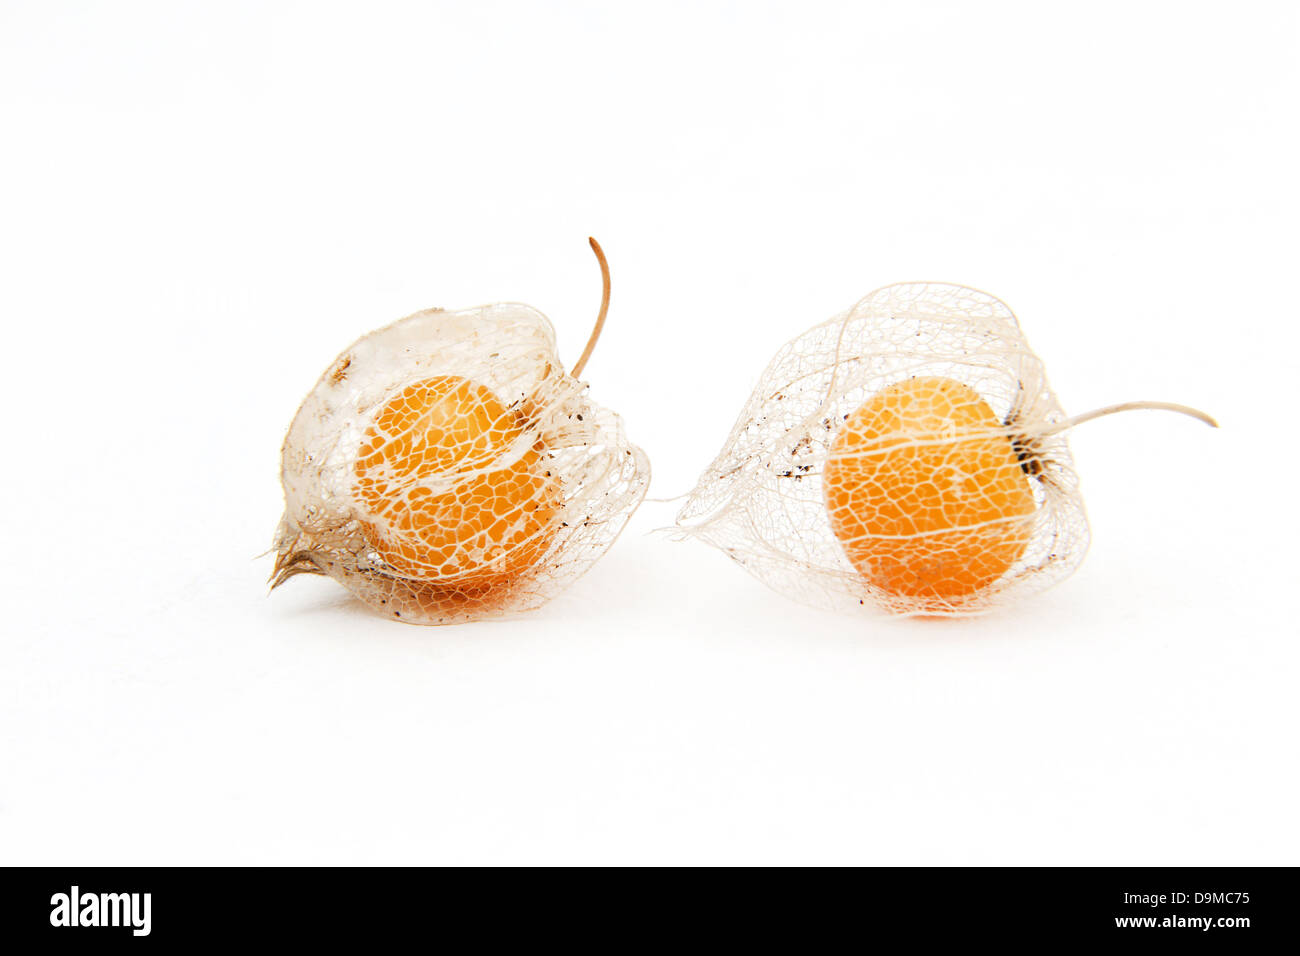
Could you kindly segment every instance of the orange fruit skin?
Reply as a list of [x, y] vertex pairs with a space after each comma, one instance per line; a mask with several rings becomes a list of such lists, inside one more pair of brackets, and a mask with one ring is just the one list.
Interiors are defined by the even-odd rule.
[[540, 448], [532, 446], [505, 468], [492, 468], [493, 463], [525, 434], [526, 422], [520, 414], [504, 406], [491, 390], [458, 376], [438, 376], [409, 385], [382, 406], [363, 436], [355, 469], [357, 496], [372, 517], [368, 525], [370, 543], [398, 575], [448, 588], [459, 597], [477, 598], [513, 582], [540, 561], [554, 537], [553, 520], [561, 508], [560, 482], [546, 469]]
[[1023, 554], [1031, 533], [1035, 501], [1031, 486], [1006, 433], [978, 434], [1004, 426], [976, 390], [947, 377], [913, 378], [881, 390], [853, 412], [833, 439], [823, 475], [824, 494], [832, 528], [853, 566], [877, 589], [922, 611], [950, 609], [997, 581]]

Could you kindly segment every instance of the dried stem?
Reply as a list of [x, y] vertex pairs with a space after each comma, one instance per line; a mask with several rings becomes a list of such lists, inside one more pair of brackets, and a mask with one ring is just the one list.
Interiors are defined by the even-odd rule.
[[594, 349], [603, 329], [609, 306], [611, 286], [609, 267], [604, 253], [598, 242], [593, 238], [589, 238], [589, 243], [598, 261], [602, 277], [602, 299], [598, 316], [595, 325], [584, 350], [569, 374], [576, 379], [585, 367]]
[[1042, 437], [1058, 433], [1090, 420], [1125, 411], [1147, 409], [1172, 411], [1195, 418], [1217, 429], [1218, 424], [1213, 417], [1199, 410], [1180, 404], [1146, 401], [1134, 401], [1107, 406], [1074, 416], [1041, 430], [1034, 429], [1034, 437]]

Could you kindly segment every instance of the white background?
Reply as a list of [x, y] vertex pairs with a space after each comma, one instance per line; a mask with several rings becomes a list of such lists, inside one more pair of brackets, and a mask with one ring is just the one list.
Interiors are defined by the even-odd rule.
[[[1295, 864], [1297, 860], [1297, 354], [1297, 11], [1293, 4], [584, 3], [550, 4], [57, 4], [4, 2], [0, 7], [0, 308], [4, 323], [4, 630], [0, 664], [0, 862], [54, 864], [298, 862]], [[268, 597], [266, 548], [279, 515], [278, 443], [299, 401], [333, 357], [360, 334], [422, 307], [525, 300], [550, 315], [570, 361], [583, 345], [600, 291], [586, 236], [603, 240], [615, 275], [611, 322], [585, 377], [654, 460], [653, 498], [685, 493], [718, 449], [758, 373], [781, 343], [890, 281], [937, 278], [986, 288], [1015, 308], [1068, 411], [1139, 397], [1190, 402], [1219, 416], [1222, 429], [1148, 412], [1086, 425], [1073, 439], [1095, 541], [1076, 576], [1028, 602], [973, 622], [838, 617], [789, 603], [704, 546], [650, 534], [671, 522], [677, 505], [648, 502], [604, 561], [548, 607], [517, 620], [438, 629], [375, 618], [326, 578], [300, 578]]]

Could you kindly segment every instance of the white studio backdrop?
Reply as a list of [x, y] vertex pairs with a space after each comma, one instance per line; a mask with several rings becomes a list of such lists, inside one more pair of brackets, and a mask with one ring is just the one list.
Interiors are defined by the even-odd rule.
[[[1298, 10], [1290, 3], [807, 3], [59, 4], [0, 3], [0, 290], [11, 435], [0, 479], [7, 505], [0, 699], [0, 862], [49, 864], [288, 863], [814, 863], [1295, 864], [1297, 857], [1296, 559], [1297, 187]], [[298, 579], [267, 597], [265, 556], [281, 507], [277, 449], [295, 408], [330, 360], [359, 334], [421, 308], [524, 300], [551, 316], [570, 360], [582, 349], [600, 295], [586, 236], [602, 240], [614, 270], [611, 321], [584, 377], [653, 460], [652, 499], [682, 495], [714, 456], [764, 365], [782, 343], [888, 282], [931, 278], [979, 286], [1013, 307], [1067, 412], [1143, 397], [1186, 402], [1216, 414], [1221, 430], [1154, 412], [1089, 423], [1071, 439], [1094, 532], [1091, 553], [1075, 577], [1021, 605], [969, 622], [842, 617], [789, 603], [704, 546], [665, 539], [678, 503], [647, 502], [609, 555], [551, 605], [517, 620], [435, 630], [372, 617], [328, 579]]]

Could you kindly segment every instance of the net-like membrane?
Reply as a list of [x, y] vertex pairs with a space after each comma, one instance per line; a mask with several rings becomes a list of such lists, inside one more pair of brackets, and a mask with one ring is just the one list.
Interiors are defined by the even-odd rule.
[[275, 537], [275, 584], [299, 573], [326, 573], [382, 614], [411, 623], [447, 624], [536, 608], [583, 574], [614, 541], [645, 494], [649, 478], [649, 460], [626, 438], [619, 416], [589, 401], [585, 384], [568, 375], [558, 359], [553, 328], [545, 316], [524, 304], [499, 304], [455, 312], [424, 310], [364, 337], [345, 350], [324, 373], [295, 416], [281, 452], [286, 510]]
[[975, 614], [1062, 579], [1076, 568], [1088, 547], [1088, 527], [1065, 438], [1054, 426], [1065, 418], [1009, 307], [997, 299], [969, 287], [919, 282], [885, 287], [782, 347], [765, 371], [720, 453], [703, 475], [678, 515], [678, 528], [719, 548], [772, 588], [800, 602], [842, 610], [882, 609], [895, 614]]

